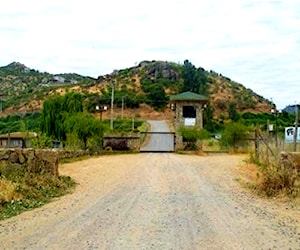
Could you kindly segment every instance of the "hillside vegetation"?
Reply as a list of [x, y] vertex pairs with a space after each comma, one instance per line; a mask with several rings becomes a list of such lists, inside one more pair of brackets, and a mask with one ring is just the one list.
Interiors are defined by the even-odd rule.
[[[11, 113], [41, 111], [42, 104], [47, 97], [57, 94], [64, 94], [67, 92], [80, 92], [86, 95], [86, 109], [92, 112], [96, 104], [103, 104], [110, 105], [111, 95], [111, 88], [114, 87], [115, 100], [115, 104], [120, 107], [124, 103], [127, 108], [139, 108], [143, 103], [153, 107], [155, 110], [163, 111], [168, 103], [169, 96], [184, 91], [188, 90], [209, 96], [210, 102], [210, 106], [213, 110], [216, 120], [222, 115], [228, 115], [233, 106], [239, 112], [269, 112], [272, 104], [266, 99], [240, 84], [224, 76], [213, 71], [207, 71], [202, 68], [196, 68], [187, 60], [182, 64], [159, 61], [144, 61], [133, 67], [114, 71], [113, 73], [101, 76], [96, 79], [75, 74], [59, 74], [55, 75], [31, 69], [20, 63], [12, 63], [4, 67], [0, 67], [0, 87], [2, 104], [2, 108], [5, 113]], [[191, 81], [191, 85], [186, 86], [187, 81]]]
[[72, 74], [61, 74], [53, 75], [46, 72], [41, 72], [29, 68], [22, 64], [17, 62], [14, 62], [6, 66], [0, 68], [0, 87], [1, 109], [6, 113], [23, 113], [41, 110], [43, 101], [50, 95], [58, 89], [62, 88], [66, 90], [76, 85], [86, 85], [95, 81], [95, 79], [88, 77], [84, 77], [74, 73]]

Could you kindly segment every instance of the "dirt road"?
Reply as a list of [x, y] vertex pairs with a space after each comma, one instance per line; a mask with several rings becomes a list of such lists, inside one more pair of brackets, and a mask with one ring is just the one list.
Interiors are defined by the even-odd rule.
[[300, 217], [298, 209], [257, 198], [241, 188], [235, 179], [236, 167], [242, 160], [242, 156], [192, 156], [172, 154], [137, 154], [133, 155], [104, 156], [61, 166], [60, 172], [73, 177], [79, 184], [74, 193], [61, 198], [43, 207], [0, 222], [0, 249], [6, 249], [300, 249]]
[[167, 122], [164, 121], [148, 120], [148, 124], [150, 124], [150, 132], [155, 133], [150, 135], [150, 137], [145, 144], [141, 147], [141, 151], [144, 152], [173, 152], [174, 150], [174, 135], [172, 134], [168, 134], [170, 133], [170, 129], [167, 123]]

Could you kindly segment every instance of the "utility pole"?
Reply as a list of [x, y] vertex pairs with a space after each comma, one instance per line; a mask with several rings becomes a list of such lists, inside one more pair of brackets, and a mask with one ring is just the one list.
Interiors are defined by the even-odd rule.
[[114, 112], [113, 110], [114, 106], [113, 108], [114, 104], [114, 83], [112, 83], [111, 86], [112, 86], [111, 101], [111, 112], [110, 123], [110, 127], [113, 131], [113, 118]]
[[135, 123], [135, 118], [133, 114], [132, 119], [132, 131], [134, 131]]
[[296, 104], [295, 107], [295, 122], [294, 137], [294, 152], [297, 152], [297, 143], [298, 127], [298, 104]]
[[123, 119], [124, 115], [124, 96], [122, 96], [122, 106], [121, 119]]

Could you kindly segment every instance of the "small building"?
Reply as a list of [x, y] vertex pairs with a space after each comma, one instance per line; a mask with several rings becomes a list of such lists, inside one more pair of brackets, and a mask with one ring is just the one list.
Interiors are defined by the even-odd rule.
[[57, 76], [57, 75], [53, 77], [53, 82], [56, 83], [64, 83], [65, 82], [65, 78], [61, 76]]
[[26, 148], [31, 147], [31, 140], [37, 137], [37, 133], [31, 132], [15, 132], [11, 133], [5, 134], [0, 135], [0, 148]]
[[170, 96], [171, 106], [175, 113], [174, 122], [176, 134], [176, 148], [180, 148], [182, 145], [182, 138], [179, 133], [179, 128], [183, 126], [192, 127], [196, 126], [198, 128], [203, 128], [203, 111], [205, 107], [208, 102], [208, 97], [198, 94], [191, 92], [184, 92], [177, 95]]

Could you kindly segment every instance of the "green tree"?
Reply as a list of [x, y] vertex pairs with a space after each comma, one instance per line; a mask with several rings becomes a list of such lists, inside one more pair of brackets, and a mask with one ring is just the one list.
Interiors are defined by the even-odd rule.
[[88, 113], [78, 112], [80, 113], [75, 113], [67, 118], [64, 123], [64, 126], [66, 130], [66, 133], [74, 135], [76, 135], [79, 140], [83, 143], [85, 151], [87, 149], [87, 145], [88, 139], [95, 137], [96, 138], [102, 139], [103, 137], [103, 126], [101, 122], [89, 114]]
[[44, 102], [42, 111], [41, 116], [41, 120], [40, 124], [42, 132], [46, 134], [46, 136], [55, 138], [56, 139], [64, 141], [66, 138], [66, 131], [64, 127], [64, 122], [68, 116], [74, 113], [83, 111], [83, 95], [76, 93], [69, 93], [64, 96], [57, 95], [52, 97], [48, 99]]
[[232, 121], [236, 121], [239, 120], [239, 115], [236, 109], [236, 103], [234, 102], [230, 102], [229, 105], [229, 117]]
[[243, 147], [247, 145], [247, 141], [244, 139], [246, 139], [248, 134], [249, 134], [249, 128], [244, 125], [240, 123], [236, 122], [232, 122], [227, 125], [224, 130], [220, 141], [222, 147], [227, 148], [232, 148], [236, 151], [239, 147]]
[[183, 91], [190, 91], [201, 94], [206, 94], [206, 85], [207, 79], [205, 71], [202, 67], [197, 69], [192, 63], [185, 59], [182, 72], [182, 76], [184, 80], [183, 87]]
[[41, 116], [41, 131], [47, 135], [45, 136], [52, 137], [53, 137], [57, 139], [63, 139], [64, 136], [63, 133], [62, 119], [64, 119], [62, 111], [62, 107], [63, 97], [58, 95], [48, 99], [44, 102], [42, 111]]
[[67, 93], [62, 99], [62, 110], [67, 112], [70, 113], [82, 112], [83, 110], [83, 105], [84, 97], [82, 94], [78, 93]]
[[164, 87], [158, 84], [153, 84], [151, 89], [150, 92], [147, 93], [148, 103], [150, 104], [157, 110], [163, 109], [166, 105], [168, 101], [168, 99], [165, 93]]
[[190, 91], [198, 93], [197, 83], [195, 82], [196, 74], [196, 68], [192, 63], [187, 60], [184, 61], [184, 62], [182, 74], [184, 80], [183, 91]]
[[207, 87], [206, 82], [207, 84], [207, 78], [206, 73], [204, 69], [200, 67], [200, 68], [197, 69], [196, 76], [196, 80], [198, 84], [198, 93], [203, 94], [203, 95], [208, 94], [207, 91]]

